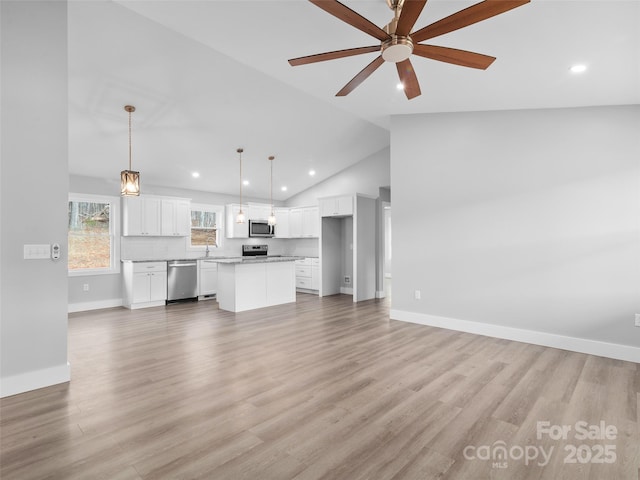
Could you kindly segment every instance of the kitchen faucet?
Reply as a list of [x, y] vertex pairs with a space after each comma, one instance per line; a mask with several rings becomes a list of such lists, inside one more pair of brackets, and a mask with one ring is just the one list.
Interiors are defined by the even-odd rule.
[[209, 257], [210, 251], [209, 247], [209, 243], [212, 239], [213, 241], [213, 236], [207, 236], [206, 238], [206, 242], [205, 257]]

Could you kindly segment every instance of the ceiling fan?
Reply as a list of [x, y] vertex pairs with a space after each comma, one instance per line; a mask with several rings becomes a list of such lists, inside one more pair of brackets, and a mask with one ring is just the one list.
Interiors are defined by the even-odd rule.
[[381, 28], [336, 0], [309, 0], [310, 2], [348, 24], [378, 39], [382, 43], [378, 45], [346, 49], [290, 59], [289, 63], [293, 66], [302, 65], [380, 51], [380, 55], [362, 70], [339, 91], [335, 96], [347, 96], [385, 62], [395, 62], [407, 99], [413, 99], [421, 94], [419, 83], [409, 57], [413, 54], [435, 60], [478, 69], [487, 69], [495, 59], [494, 57], [458, 49], [418, 43], [456, 30], [505, 12], [530, 2], [530, 0], [485, 0], [453, 14], [416, 31], [411, 31], [428, 0], [385, 0], [394, 13], [394, 17], [389, 24]]

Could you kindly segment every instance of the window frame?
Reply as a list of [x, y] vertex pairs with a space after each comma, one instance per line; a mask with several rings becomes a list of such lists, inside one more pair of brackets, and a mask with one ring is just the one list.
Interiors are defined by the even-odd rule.
[[88, 194], [73, 193], [69, 193], [68, 202], [107, 203], [109, 203], [109, 226], [110, 248], [110, 266], [101, 268], [81, 269], [73, 270], [69, 269], [69, 254], [68, 241], [69, 229], [67, 233], [67, 268], [69, 277], [102, 275], [113, 274], [119, 274], [121, 261], [120, 256], [120, 197]]
[[[212, 212], [216, 214], [216, 237], [217, 245], [209, 245], [209, 249], [219, 249], [223, 247], [223, 243], [225, 236], [224, 230], [225, 208], [223, 205], [192, 203], [191, 202], [189, 218], [191, 218], [191, 212], [196, 211]], [[206, 245], [192, 245], [191, 240], [191, 232], [192, 228], [190, 224], [189, 236], [186, 238], [187, 246], [187, 250], [195, 252], [206, 252]]]

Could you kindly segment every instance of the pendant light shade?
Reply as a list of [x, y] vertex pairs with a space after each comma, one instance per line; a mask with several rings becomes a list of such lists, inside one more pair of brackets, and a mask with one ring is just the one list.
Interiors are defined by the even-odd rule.
[[272, 192], [273, 176], [273, 160], [276, 158], [273, 156], [269, 156], [268, 158], [270, 162], [270, 202], [271, 212], [268, 218], [268, 225], [276, 225], [276, 218], [274, 213], [273, 204]]
[[140, 196], [140, 173], [132, 170], [132, 152], [131, 129], [131, 115], [135, 110], [135, 106], [127, 105], [123, 108], [128, 112], [129, 126], [129, 169], [121, 171], [121, 196]]
[[240, 178], [240, 206], [239, 211], [236, 217], [236, 223], [240, 224], [245, 223], [245, 217], [244, 213], [242, 209], [242, 158], [243, 148], [237, 148], [237, 152], [239, 155]]

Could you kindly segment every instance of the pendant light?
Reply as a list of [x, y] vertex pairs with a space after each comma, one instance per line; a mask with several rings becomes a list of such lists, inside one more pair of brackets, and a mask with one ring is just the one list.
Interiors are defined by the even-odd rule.
[[273, 176], [273, 160], [276, 158], [273, 156], [269, 156], [268, 158], [270, 162], [270, 201], [271, 213], [268, 218], [268, 225], [276, 225], [276, 218], [274, 213], [273, 204], [272, 192]]
[[240, 224], [245, 223], [245, 217], [244, 213], [242, 209], [242, 158], [243, 148], [238, 148], [237, 151], [239, 155], [240, 178], [240, 208], [236, 218], [236, 223]]
[[135, 110], [135, 106], [127, 105], [123, 108], [128, 112], [129, 124], [129, 169], [121, 171], [121, 196], [140, 196], [140, 173], [132, 170], [132, 153], [131, 130], [131, 115]]

